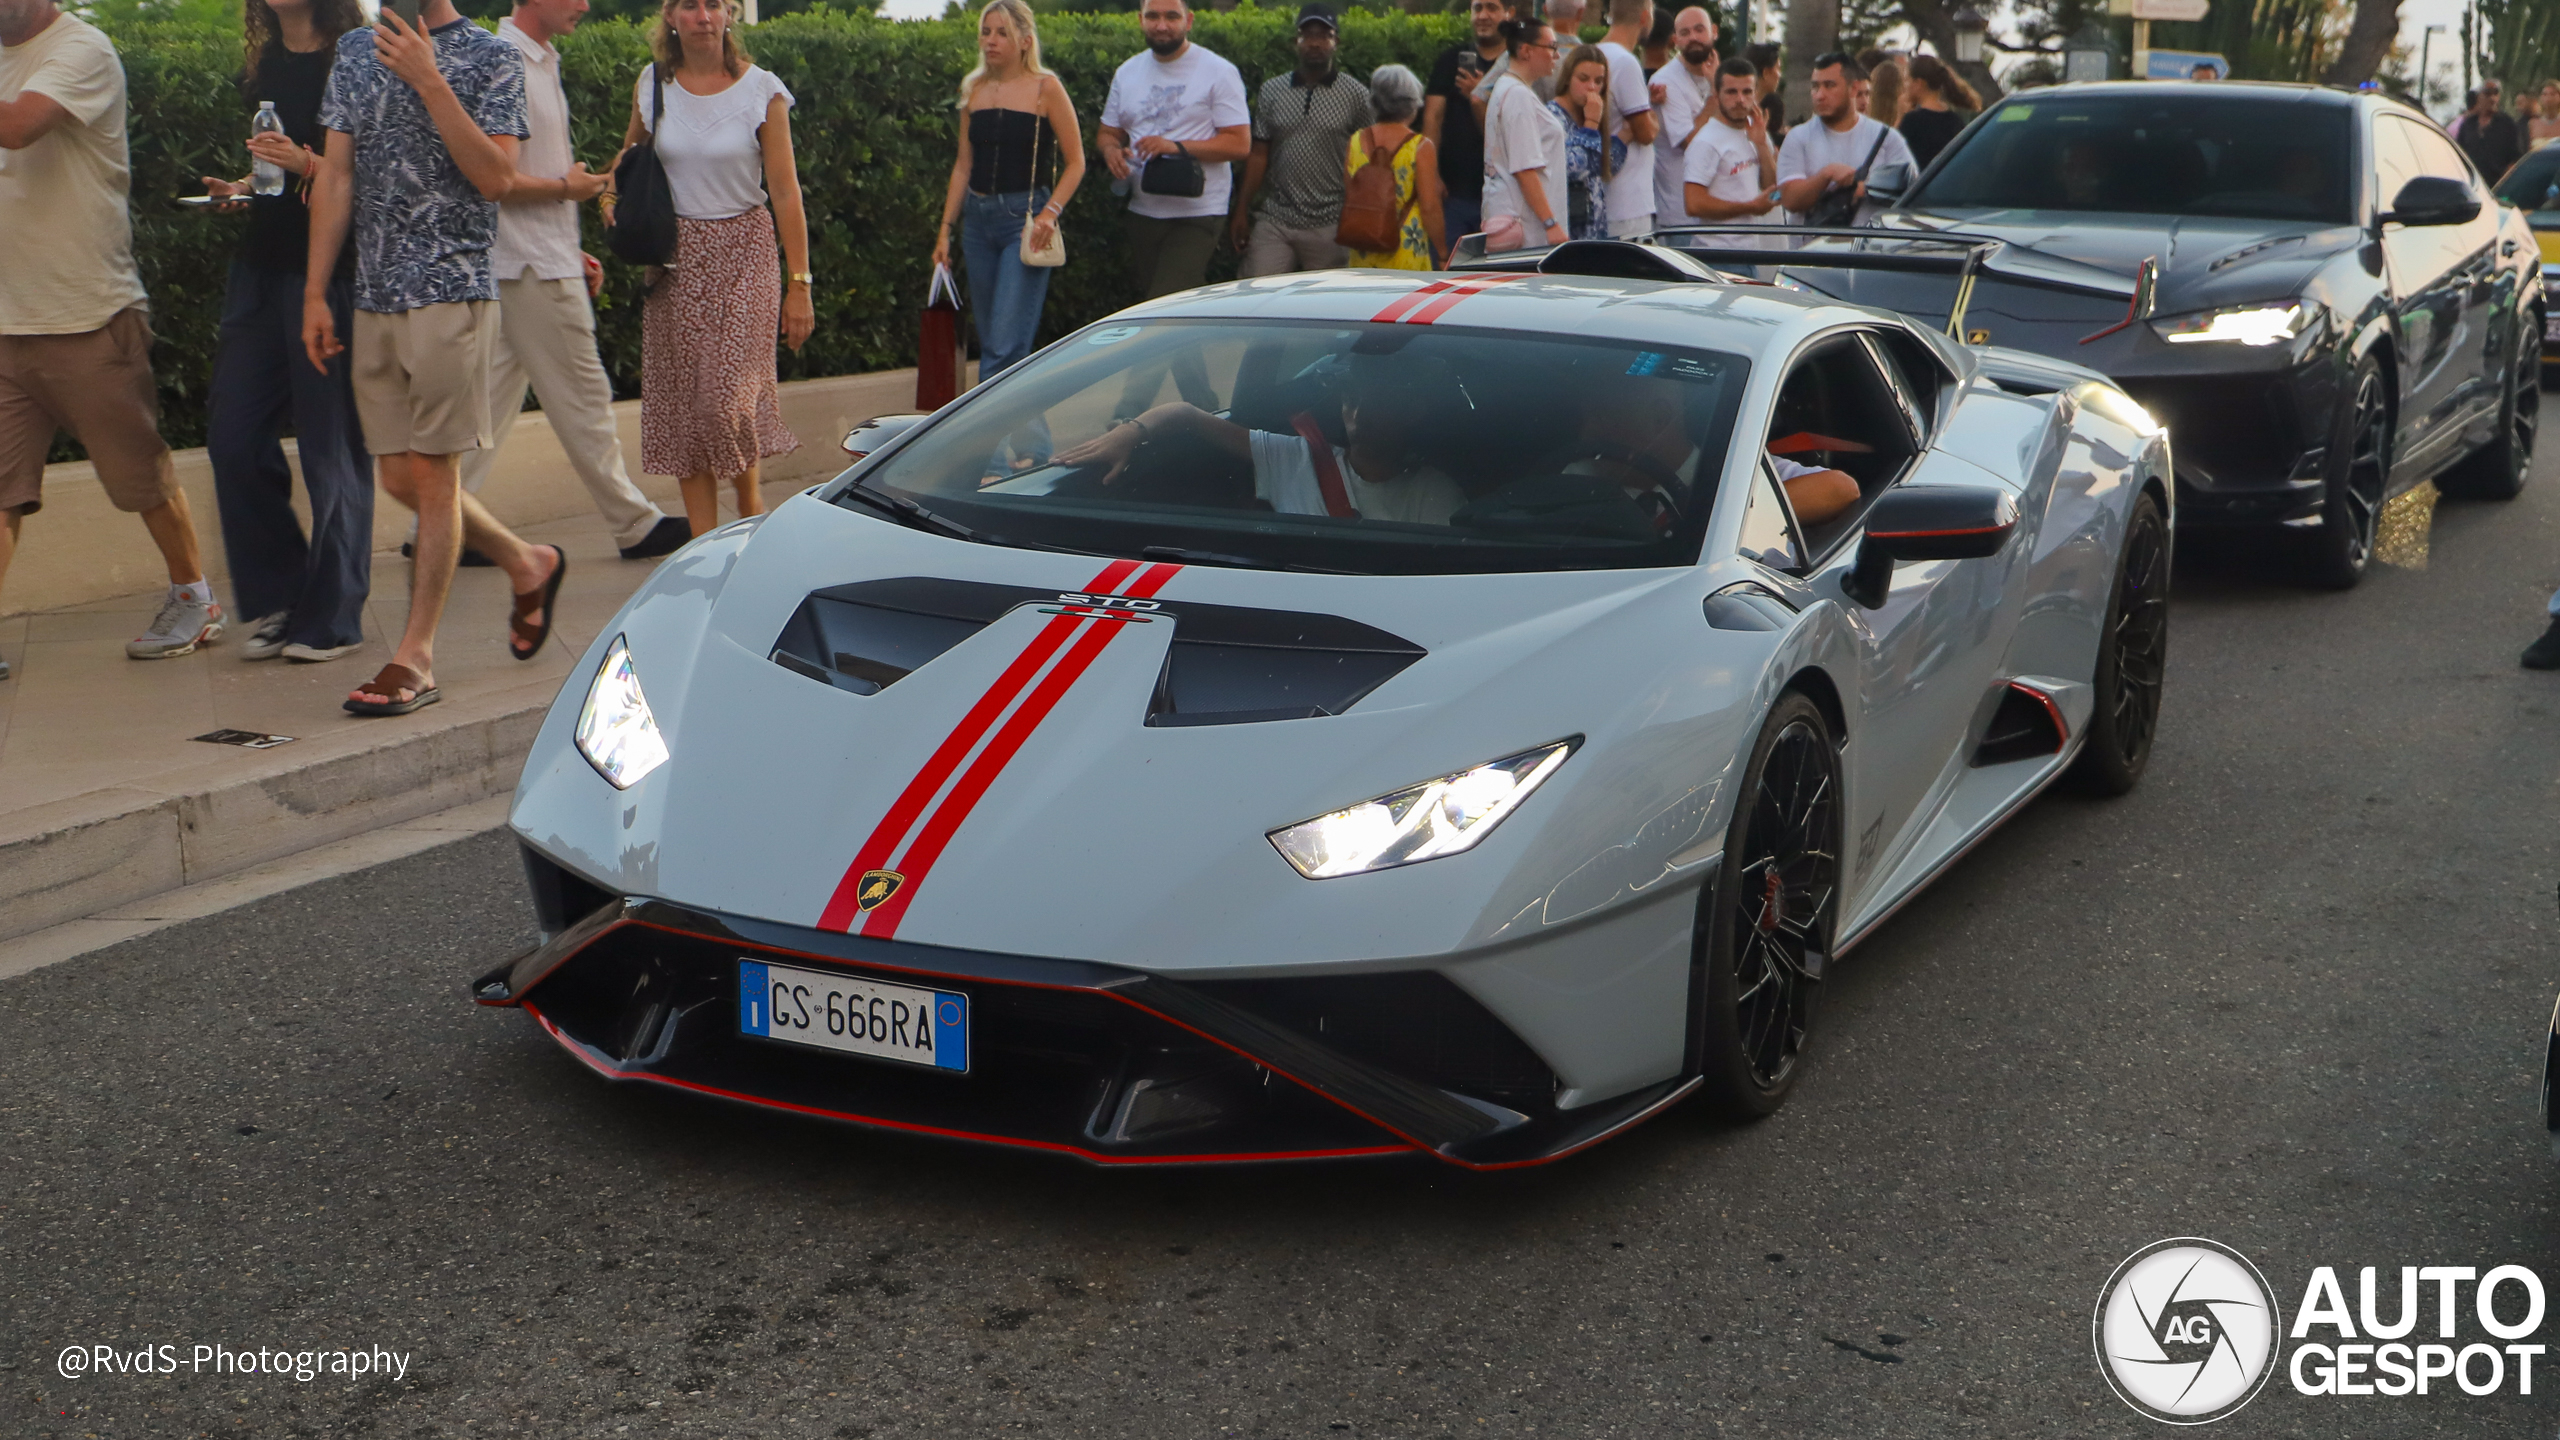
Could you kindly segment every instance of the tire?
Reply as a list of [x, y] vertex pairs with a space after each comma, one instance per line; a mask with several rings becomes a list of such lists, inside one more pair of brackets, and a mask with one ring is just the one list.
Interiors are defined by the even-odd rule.
[[2541, 381], [2540, 338], [2536, 327], [2520, 337], [2514, 362], [2508, 369], [2501, 400], [2496, 438], [2439, 475], [2435, 482], [2443, 494], [2462, 499], [2501, 501], [2516, 498], [2528, 480], [2538, 428]]
[[1724, 865], [1703, 909], [1694, 943], [1702, 953], [1698, 1002], [1702, 1091], [1709, 1106], [1730, 1120], [1762, 1119], [1782, 1106], [1799, 1075], [1823, 977], [1836, 936], [1842, 830], [1839, 752], [1820, 708], [1800, 692], [1789, 692], [1776, 704], [1753, 749], [1728, 833]]
[[2085, 734], [2082, 752], [2064, 779], [2073, 790], [2089, 795], [2116, 796], [2132, 791], [2145, 770], [2156, 733], [2168, 638], [2171, 555], [2167, 526], [2153, 497], [2140, 496], [2128, 521], [2094, 667], [2092, 715]]
[[2389, 402], [2379, 363], [2369, 356], [2357, 364], [2345, 392], [2338, 428], [2330, 447], [2330, 466], [2320, 528], [2308, 536], [2300, 559], [2304, 582], [2319, 588], [2343, 590], [2357, 585], [2369, 563], [2387, 485], [2394, 433]]

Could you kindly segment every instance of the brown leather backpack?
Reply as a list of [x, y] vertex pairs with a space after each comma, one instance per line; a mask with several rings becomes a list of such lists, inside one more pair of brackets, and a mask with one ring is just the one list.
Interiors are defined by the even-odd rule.
[[1408, 149], [1423, 137], [1416, 131], [1392, 155], [1381, 151], [1375, 128], [1365, 133], [1368, 158], [1349, 179], [1334, 241], [1359, 252], [1376, 253], [1398, 250], [1403, 222], [1412, 205], [1399, 205], [1399, 188], [1394, 166]]

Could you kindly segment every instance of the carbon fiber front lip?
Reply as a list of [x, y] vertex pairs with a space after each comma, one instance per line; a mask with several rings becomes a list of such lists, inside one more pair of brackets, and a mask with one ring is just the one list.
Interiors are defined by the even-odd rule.
[[[1187, 985], [1137, 971], [1088, 962], [977, 953], [793, 927], [642, 898], [611, 900], [553, 938], [476, 978], [470, 991], [480, 1005], [526, 1007], [555, 1039], [591, 1068], [610, 1079], [649, 1081], [705, 1095], [848, 1123], [1041, 1150], [1101, 1164], [1224, 1163], [1420, 1152], [1465, 1168], [1494, 1169], [1540, 1164], [1580, 1150], [1658, 1113], [1694, 1088], [1694, 1079], [1669, 1081], [1581, 1109], [1530, 1116], [1452, 1094], [1350, 1056]], [[1383, 1133], [1375, 1146], [1258, 1147], [1250, 1143], [1182, 1154], [1114, 1154], [1062, 1137], [999, 1134], [763, 1093], [752, 1083], [716, 1083], [643, 1059], [621, 1059], [567, 1031], [537, 1004], [540, 987], [571, 960], [623, 931], [655, 931], [796, 959], [949, 982], [1078, 993], [1118, 1003], [1175, 1033], [1216, 1046], [1322, 1098]]]

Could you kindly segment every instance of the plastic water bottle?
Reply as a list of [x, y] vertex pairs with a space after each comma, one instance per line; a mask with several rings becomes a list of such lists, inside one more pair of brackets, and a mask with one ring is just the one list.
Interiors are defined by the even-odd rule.
[[[252, 187], [255, 194], [262, 196], [277, 196], [283, 194], [286, 187], [286, 176], [281, 166], [260, 158], [254, 162]], [[252, 122], [251, 132], [253, 137], [264, 134], [282, 134], [284, 127], [272, 101], [262, 102]]]

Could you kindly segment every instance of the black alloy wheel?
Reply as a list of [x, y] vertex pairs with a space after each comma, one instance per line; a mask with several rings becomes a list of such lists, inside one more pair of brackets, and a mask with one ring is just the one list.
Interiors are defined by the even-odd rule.
[[2129, 519], [2094, 671], [2094, 705], [2081, 753], [2066, 779], [2080, 793], [2114, 797], [2131, 791], [2145, 770], [2157, 730], [2169, 629], [2169, 595], [2172, 569], [2168, 530], [2155, 499], [2146, 494], [2138, 499]]
[[2529, 477], [2538, 428], [2541, 394], [2540, 325], [2529, 312], [2518, 321], [2520, 334], [2514, 362], [2506, 371], [2496, 439], [2437, 476], [2436, 483], [2442, 493], [2456, 498], [2500, 501], [2516, 498]]
[[1701, 1075], [1710, 1104], [1733, 1120], [1759, 1119], [1779, 1109], [1796, 1081], [1836, 933], [1842, 823], [1839, 753], [1822, 710], [1801, 693], [1790, 692], [1774, 707], [1745, 769], [1719, 880], [1701, 911]]
[[2370, 561], [2388, 481], [2393, 434], [2390, 406], [2379, 362], [2369, 357], [2359, 362], [2347, 387], [2341, 425], [2331, 448], [2329, 472], [2320, 528], [2310, 534], [2303, 560], [2304, 580], [2319, 588], [2348, 589], [2358, 584]]

